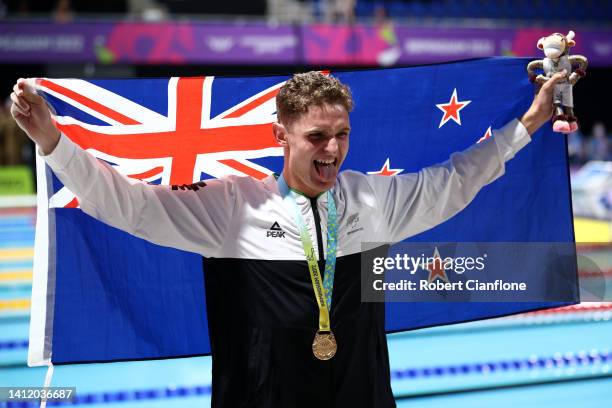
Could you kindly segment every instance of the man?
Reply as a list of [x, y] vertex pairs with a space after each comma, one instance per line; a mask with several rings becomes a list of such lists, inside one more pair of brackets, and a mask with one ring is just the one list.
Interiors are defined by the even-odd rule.
[[[362, 241], [397, 242], [441, 223], [465, 207], [482, 187], [503, 174], [506, 163], [552, 115], [552, 88], [565, 74], [556, 75], [544, 85], [526, 114], [496, 132], [495, 136], [463, 152], [453, 154], [448, 162], [423, 169], [418, 173], [392, 177], [370, 176], [350, 171], [337, 173], [348, 152], [352, 101], [349, 89], [332, 77], [312, 72], [295, 76], [284, 85], [277, 97], [277, 122], [271, 130], [284, 151], [283, 173], [258, 181], [245, 177], [231, 177], [199, 183], [189, 188], [150, 185], [124, 177], [77, 146], [53, 127], [45, 101], [33, 92], [26, 80], [19, 80], [14, 89], [11, 112], [20, 125], [39, 146], [40, 152], [62, 182], [78, 196], [83, 211], [109, 224], [156, 243], [202, 254], [205, 261], [207, 301], [213, 363], [213, 407], [395, 407], [390, 385], [390, 374], [384, 323], [384, 304], [360, 302], [360, 254]], [[358, 217], [360, 228], [348, 230]]]

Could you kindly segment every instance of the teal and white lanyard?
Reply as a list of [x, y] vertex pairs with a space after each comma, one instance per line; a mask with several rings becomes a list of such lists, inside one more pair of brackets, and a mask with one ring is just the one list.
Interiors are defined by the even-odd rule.
[[320, 311], [319, 324], [319, 330], [323, 332], [330, 332], [330, 321], [329, 312], [331, 308], [336, 260], [337, 240], [337, 215], [335, 203], [331, 189], [326, 192], [328, 205], [327, 236], [327, 242], [325, 268], [325, 276], [321, 288], [321, 277], [320, 272], [316, 258], [313, 244], [294, 196], [294, 194], [302, 194], [289, 188], [283, 176], [281, 174], [278, 178], [279, 190], [286, 205], [294, 210], [294, 217], [299, 230], [303, 248], [308, 264], [314, 291]]

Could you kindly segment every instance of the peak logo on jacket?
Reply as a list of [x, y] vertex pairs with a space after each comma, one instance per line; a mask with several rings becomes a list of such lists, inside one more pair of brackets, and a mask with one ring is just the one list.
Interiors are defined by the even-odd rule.
[[284, 232], [276, 220], [272, 225], [266, 232], [266, 237], [281, 238], [285, 238], [285, 230]]

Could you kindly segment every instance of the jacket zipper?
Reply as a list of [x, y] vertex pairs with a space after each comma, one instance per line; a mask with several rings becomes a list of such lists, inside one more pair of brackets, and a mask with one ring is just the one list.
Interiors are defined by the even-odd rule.
[[324, 254], [322, 237], [321, 226], [321, 220], [317, 204], [317, 198], [309, 198], [313, 212], [314, 217], [317, 236], [318, 247], [319, 259], [319, 267], [322, 272], [325, 268], [321, 269], [321, 263], [323, 266], [325, 261]]

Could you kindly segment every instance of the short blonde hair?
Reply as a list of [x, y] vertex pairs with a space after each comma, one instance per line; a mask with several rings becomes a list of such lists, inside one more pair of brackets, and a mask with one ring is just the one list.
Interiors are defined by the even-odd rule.
[[296, 74], [289, 80], [285, 84], [281, 89], [276, 97], [277, 117], [278, 122], [282, 124], [287, 125], [298, 116], [307, 112], [310, 106], [322, 105], [326, 103], [333, 104], [341, 104], [349, 113], [353, 108], [353, 100], [349, 87], [330, 75], [326, 75], [316, 71], [312, 71], [306, 73]]

